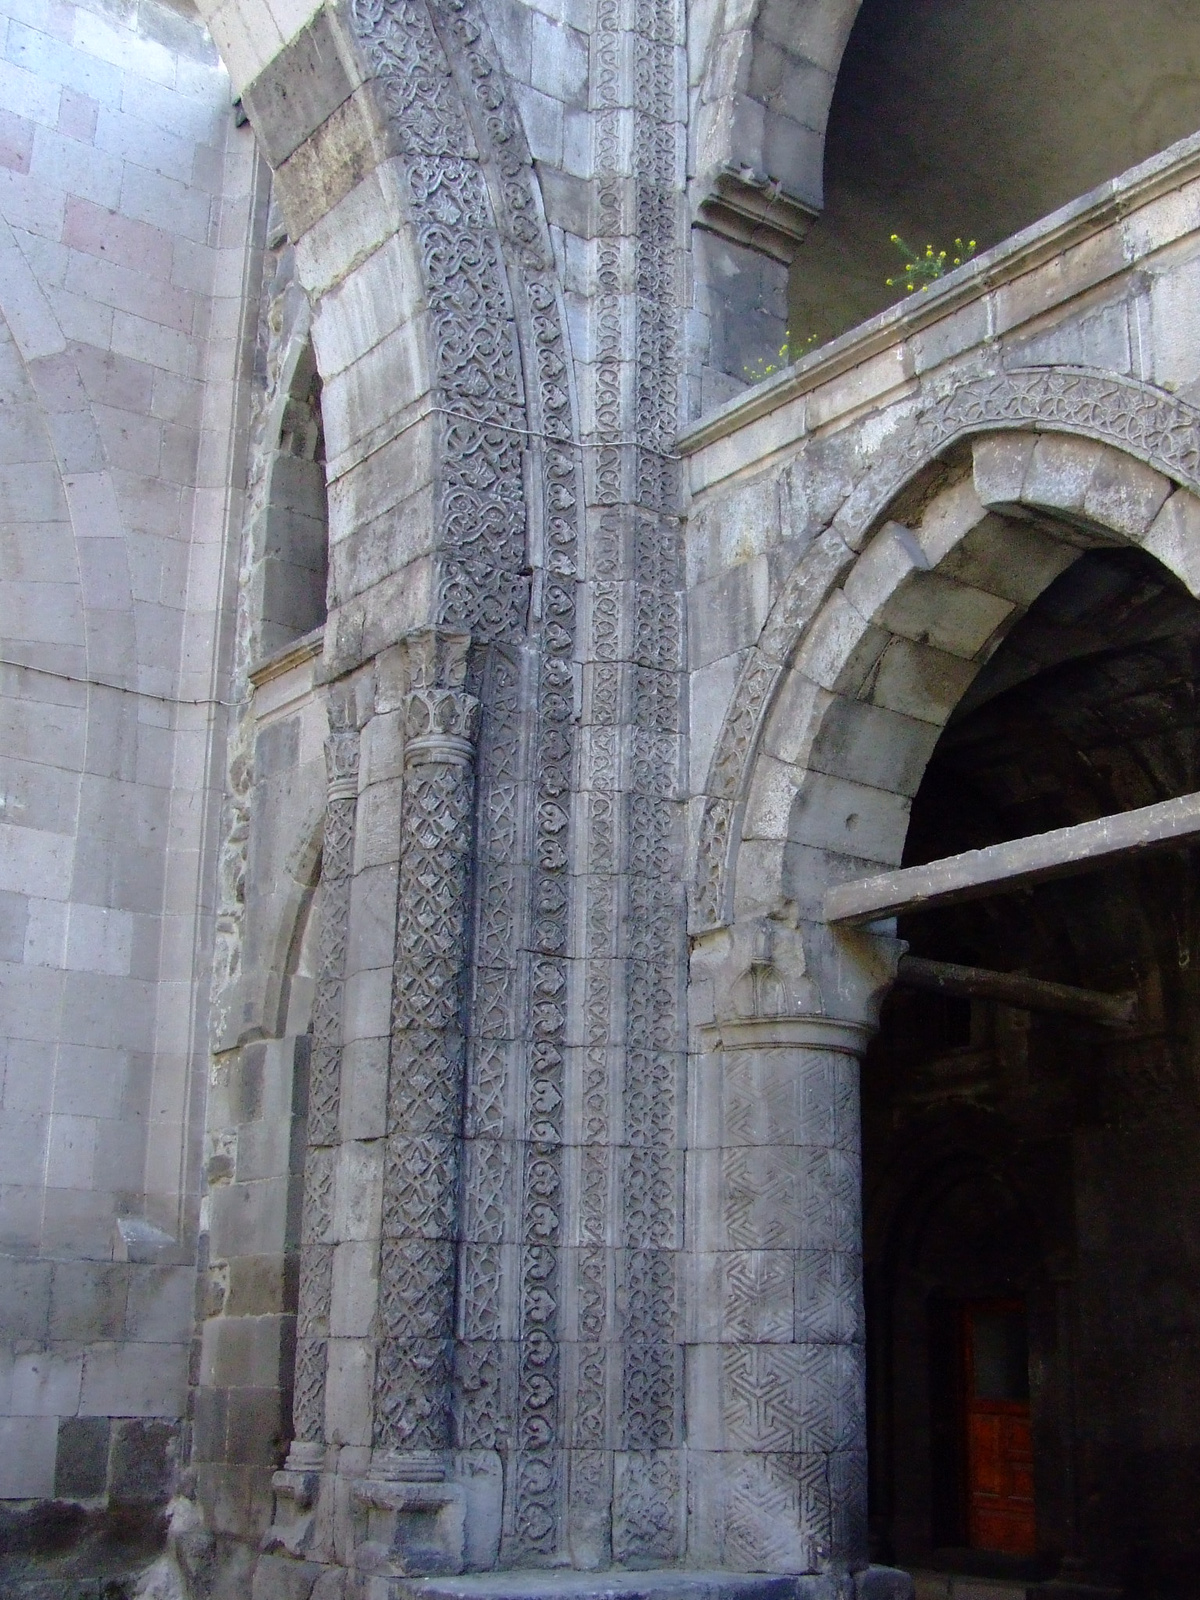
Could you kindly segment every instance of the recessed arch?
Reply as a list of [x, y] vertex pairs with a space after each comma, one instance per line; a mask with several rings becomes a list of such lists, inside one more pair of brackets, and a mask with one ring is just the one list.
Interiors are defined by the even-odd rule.
[[[692, 899], [692, 932], [723, 925], [753, 905], [765, 911], [785, 899], [782, 862], [789, 820], [771, 837], [756, 817], [789, 815], [793, 791], [775, 770], [809, 759], [825, 713], [782, 705], [784, 695], [846, 698], [846, 686], [859, 671], [852, 703], [869, 671], [882, 672], [886, 639], [907, 639], [871, 692], [876, 713], [904, 714], [891, 685], [901, 657], [926, 649], [938, 650], [949, 674], [939, 699], [930, 684], [923, 721], [940, 728], [984, 659], [1034, 596], [1014, 589], [1017, 580], [1048, 584], [1064, 551], [1096, 540], [1139, 544], [1160, 559], [1195, 594], [1199, 585], [1200, 450], [1193, 409], [1138, 384], [1062, 369], [1028, 369], [967, 384], [919, 415], [886, 478], [866, 474], [784, 584], [756, 646], [744, 665], [709, 768]], [[920, 627], [902, 610], [912, 602], [917, 574], [928, 597], [947, 577], [934, 571], [987, 516], [1012, 514], [1021, 525], [1031, 569], [1008, 578], [994, 572], [984, 581], [1010, 589], [1005, 595], [984, 588], [975, 621], [953, 635], [951, 617], [937, 620], [937, 643], [920, 647], [904, 633]], [[764, 750], [764, 729], [792, 724], [808, 716], [807, 746], [784, 761]], [[904, 834], [879, 818], [880, 835], [864, 850], [865, 831], [848, 859], [898, 860]], [[893, 631], [882, 614], [894, 602]], [[835, 840], [822, 838], [820, 849], [835, 849]]]

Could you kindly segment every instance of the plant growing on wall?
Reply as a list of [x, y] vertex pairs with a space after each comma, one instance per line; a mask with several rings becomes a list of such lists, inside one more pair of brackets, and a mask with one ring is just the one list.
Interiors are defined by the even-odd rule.
[[817, 334], [811, 334], [801, 342], [794, 342], [790, 330], [786, 330], [784, 340], [775, 357], [769, 361], [765, 358], [760, 358], [757, 362], [745, 366], [743, 370], [748, 380], [752, 383], [761, 381], [800, 359], [803, 354], [817, 341]]
[[910, 293], [925, 290], [944, 275], [972, 258], [977, 248], [975, 239], [964, 243], [960, 237], [955, 239], [953, 256], [946, 250], [935, 251], [932, 244], [927, 244], [922, 251], [915, 250], [897, 234], [891, 234], [891, 243], [905, 256], [904, 274], [886, 279], [888, 287], [898, 288], [902, 286]]
[[[976, 240], [955, 239], [953, 256], [948, 250], [935, 251], [932, 244], [927, 244], [923, 250], [915, 250], [898, 234], [892, 234], [889, 239], [904, 257], [905, 265], [902, 275], [885, 279], [889, 288], [904, 287], [908, 293], [926, 290], [944, 275], [973, 258], [977, 248]], [[791, 331], [787, 329], [783, 343], [773, 358], [763, 358], [742, 368], [749, 383], [763, 381], [801, 358], [818, 341], [818, 334], [814, 333], [799, 341], [793, 339]]]

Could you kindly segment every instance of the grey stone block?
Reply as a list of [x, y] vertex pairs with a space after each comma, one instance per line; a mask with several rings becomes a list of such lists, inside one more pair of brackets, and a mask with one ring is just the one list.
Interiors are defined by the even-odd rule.
[[250, 117], [264, 153], [272, 167], [277, 167], [347, 99], [354, 88], [334, 39], [330, 22], [325, 12], [319, 12], [312, 22], [295, 38], [243, 92], [242, 101]]
[[231, 1070], [230, 1088], [233, 1114], [237, 1121], [244, 1124], [256, 1120], [262, 1113], [264, 1076], [267, 1046], [262, 1040], [246, 1044], [239, 1053]]
[[300, 724], [298, 718], [293, 717], [271, 724], [259, 733], [255, 747], [255, 777], [260, 781], [295, 768], [299, 759]]
[[114, 1422], [110, 1458], [109, 1491], [118, 1503], [140, 1505], [165, 1504], [171, 1492], [179, 1430], [177, 1423], [164, 1421], [122, 1420]]
[[28, 897], [5, 891], [0, 893], [0, 961], [23, 961], [28, 911]]
[[107, 1484], [111, 1420], [105, 1417], [71, 1418], [60, 1419], [58, 1426], [54, 1489], [56, 1496], [86, 1498], [103, 1494]]
[[44, 1261], [27, 1261], [0, 1254], [0, 1331], [6, 1339], [45, 1339], [49, 1331], [52, 1263]]
[[126, 1333], [133, 1339], [150, 1342], [183, 1343], [191, 1334], [195, 1289], [195, 1272], [191, 1266], [157, 1267], [132, 1267], [130, 1274], [126, 1320]]
[[49, 1324], [51, 1337], [60, 1340], [119, 1339], [124, 1327], [128, 1274], [128, 1268], [122, 1264], [82, 1261], [55, 1263], [53, 1271]]

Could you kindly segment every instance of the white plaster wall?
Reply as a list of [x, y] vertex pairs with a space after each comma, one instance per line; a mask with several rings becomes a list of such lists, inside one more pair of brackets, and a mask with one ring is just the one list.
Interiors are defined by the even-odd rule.
[[[0, 2], [0, 789], [0, 1499], [53, 1494], [60, 1418], [178, 1417], [183, 1409], [192, 1308], [196, 1192], [192, 1149], [206, 979], [197, 951], [208, 941], [208, 836], [221, 761], [221, 636], [228, 527], [237, 525], [235, 434], [256, 165], [250, 133], [232, 128], [229, 81], [198, 21], [150, 0], [91, 6], [56, 0]], [[133, 1217], [159, 1230], [129, 1243], [116, 1224]]]

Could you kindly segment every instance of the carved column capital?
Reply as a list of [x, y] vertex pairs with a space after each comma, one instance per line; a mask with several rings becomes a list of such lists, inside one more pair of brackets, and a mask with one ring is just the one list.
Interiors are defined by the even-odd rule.
[[888, 934], [840, 928], [797, 918], [789, 905], [774, 914], [746, 920], [725, 931], [706, 953], [698, 950], [694, 965], [698, 974], [707, 969], [713, 983], [714, 1021], [732, 1037], [753, 1022], [765, 1040], [767, 1024], [812, 1023], [861, 1031], [864, 1043], [877, 1026], [879, 1006], [894, 980], [898, 962], [908, 945]]
[[457, 688], [416, 687], [410, 692], [406, 707], [406, 737], [405, 760], [407, 767], [440, 763], [467, 768], [472, 764], [479, 717], [479, 701]]

